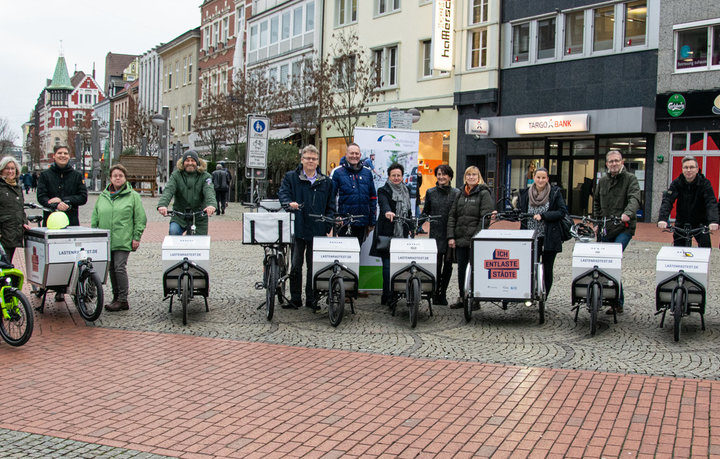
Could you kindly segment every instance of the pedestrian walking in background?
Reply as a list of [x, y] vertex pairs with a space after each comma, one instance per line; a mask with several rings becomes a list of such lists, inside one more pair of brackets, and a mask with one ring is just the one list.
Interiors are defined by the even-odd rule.
[[[677, 202], [675, 226], [682, 227], [689, 224], [692, 229], [708, 224], [710, 231], [717, 231], [719, 222], [718, 205], [711, 182], [700, 172], [698, 162], [694, 156], [685, 156], [682, 160], [682, 174], [672, 181], [667, 191], [663, 193], [657, 226], [662, 229], [667, 227], [670, 214], [673, 204]], [[697, 234], [695, 238], [699, 247], [711, 248], [711, 239], [709, 234]], [[674, 246], [691, 246], [693, 242], [673, 233]]]
[[[610, 150], [606, 155], [606, 165], [608, 172], [599, 180], [594, 192], [593, 211], [594, 218], [613, 217], [620, 216], [621, 222], [614, 224], [610, 221], [606, 226], [605, 235], [600, 238], [600, 242], [614, 242], [622, 244], [623, 252], [635, 233], [637, 218], [636, 214], [640, 206], [640, 190], [637, 178], [624, 168], [624, 162], [621, 152], [617, 150]], [[622, 314], [624, 308], [624, 290], [621, 285], [619, 304], [615, 311]], [[613, 315], [612, 307], [605, 312]]]
[[549, 184], [548, 170], [542, 166], [533, 172], [532, 184], [520, 192], [518, 206], [520, 212], [533, 214], [533, 220], [522, 220], [520, 229], [535, 229], [538, 240], [538, 249], [541, 255], [546, 295], [549, 295], [553, 280], [553, 270], [556, 254], [562, 251], [563, 235], [561, 224], [562, 219], [569, 213], [562, 195], [560, 187]]
[[464, 185], [459, 196], [455, 200], [449, 213], [447, 228], [448, 246], [455, 249], [458, 266], [458, 280], [460, 296], [451, 308], [458, 309], [463, 307], [462, 298], [464, 294], [464, 283], [465, 275], [470, 259], [470, 253], [473, 236], [482, 229], [483, 217], [493, 212], [494, 204], [490, 190], [485, 183], [479, 170], [476, 166], [471, 166], [466, 169], [464, 176]]
[[382, 264], [383, 287], [381, 300], [381, 304], [387, 305], [391, 299], [390, 278], [390, 239], [395, 237], [400, 238], [408, 237], [410, 229], [399, 220], [394, 219], [396, 215], [404, 217], [412, 217], [412, 211], [409, 188], [403, 183], [404, 167], [398, 163], [394, 163], [387, 168], [388, 180], [378, 191], [378, 204], [380, 209], [375, 233], [369, 255], [381, 258]]
[[221, 164], [217, 164], [216, 169], [212, 174], [212, 179], [218, 206], [218, 214], [224, 214], [227, 206], [227, 197], [230, 186], [230, 174], [224, 169]]
[[32, 188], [33, 178], [32, 173], [28, 172], [22, 175], [22, 184], [25, 190], [25, 194], [29, 194], [30, 189]]
[[39, 175], [37, 171], [33, 171], [32, 176], [32, 190], [34, 193], [37, 189], [38, 185]]
[[23, 229], [30, 229], [23, 205], [24, 203], [24, 198], [21, 186], [18, 180], [18, 175], [20, 170], [20, 165], [14, 157], [10, 156], [6, 156], [0, 160], [0, 243], [8, 258], [8, 262], [12, 263], [15, 249], [23, 246]]
[[460, 190], [451, 186], [450, 182], [455, 174], [449, 165], [441, 164], [436, 167], [434, 173], [438, 183], [426, 192], [422, 216], [439, 216], [441, 217], [430, 221], [429, 237], [436, 240], [437, 248], [437, 269], [436, 276], [438, 288], [433, 297], [433, 303], [440, 305], [447, 305], [447, 290], [452, 274], [452, 266], [454, 255], [454, 250], [448, 248], [447, 229], [448, 217], [453, 203], [460, 194]]
[[107, 311], [129, 310], [128, 300], [129, 282], [127, 271], [127, 262], [130, 252], [138, 249], [147, 220], [140, 196], [130, 185], [126, 180], [128, 170], [121, 164], [115, 164], [109, 169], [110, 183], [99, 196], [92, 213], [91, 222], [92, 227], [110, 230], [110, 245], [111, 253], [109, 271], [113, 294], [112, 301], [104, 307]]

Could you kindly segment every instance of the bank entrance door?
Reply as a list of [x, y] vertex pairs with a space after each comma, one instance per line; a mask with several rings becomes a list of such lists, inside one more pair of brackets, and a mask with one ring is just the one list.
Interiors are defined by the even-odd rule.
[[[580, 215], [586, 215], [592, 213], [592, 192], [594, 184], [595, 170], [595, 139], [549, 139], [549, 143], [551, 181], [555, 182], [553, 175], [558, 179], [556, 184], [563, 189], [566, 203], [571, 214]], [[557, 172], [553, 170], [557, 163]]]

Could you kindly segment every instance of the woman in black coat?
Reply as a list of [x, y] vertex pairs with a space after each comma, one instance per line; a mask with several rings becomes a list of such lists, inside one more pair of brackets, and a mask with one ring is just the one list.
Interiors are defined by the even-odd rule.
[[534, 174], [534, 183], [520, 193], [518, 207], [521, 212], [534, 214], [533, 220], [523, 220], [520, 228], [527, 229], [536, 229], [538, 236], [538, 248], [541, 254], [546, 294], [549, 295], [553, 280], [553, 267], [557, 253], [562, 252], [562, 235], [561, 220], [569, 213], [562, 195], [560, 187], [550, 184], [547, 168], [538, 168]]
[[382, 262], [383, 288], [381, 304], [387, 305], [391, 297], [390, 284], [390, 262], [389, 243], [385, 249], [377, 246], [383, 239], [395, 237], [406, 238], [409, 234], [409, 227], [399, 220], [395, 220], [396, 214], [411, 218], [412, 214], [410, 199], [410, 191], [403, 181], [404, 167], [398, 163], [394, 163], [388, 167], [388, 179], [385, 185], [378, 189], [378, 197], [379, 213], [373, 241], [370, 251], [371, 256], [381, 257]]
[[23, 206], [24, 202], [24, 198], [21, 185], [19, 181], [20, 165], [14, 157], [7, 156], [0, 160], [0, 210], [0, 243], [3, 249], [7, 253], [8, 262], [12, 263], [13, 256], [16, 248], [23, 246], [23, 229], [29, 229], [28, 222]]

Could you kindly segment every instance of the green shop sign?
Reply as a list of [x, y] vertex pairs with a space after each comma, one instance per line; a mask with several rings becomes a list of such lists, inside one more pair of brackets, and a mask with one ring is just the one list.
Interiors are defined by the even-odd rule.
[[675, 93], [668, 99], [667, 108], [668, 114], [673, 117], [678, 117], [683, 114], [686, 108], [686, 100], [681, 94]]

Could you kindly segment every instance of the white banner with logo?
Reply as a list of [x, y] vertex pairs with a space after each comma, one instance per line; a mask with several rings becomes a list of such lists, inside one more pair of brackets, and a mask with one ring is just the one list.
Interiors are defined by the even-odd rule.
[[[410, 185], [411, 197], [415, 197], [413, 185], [417, 187], [416, 181], [418, 162], [419, 140], [419, 131], [413, 130], [367, 128], [357, 127], [354, 131], [354, 142], [360, 146], [362, 158], [368, 158], [374, 153], [374, 182], [377, 190], [387, 182], [387, 167], [396, 162], [404, 166], [404, 182]], [[372, 242], [372, 233], [361, 247], [360, 270], [360, 289], [365, 290], [382, 288], [381, 262], [379, 258], [369, 256], [369, 252]]]
[[449, 71], [453, 70], [454, 34], [454, 26], [455, 4], [457, 0], [434, 0], [433, 7], [433, 22], [431, 64], [432, 70]]

